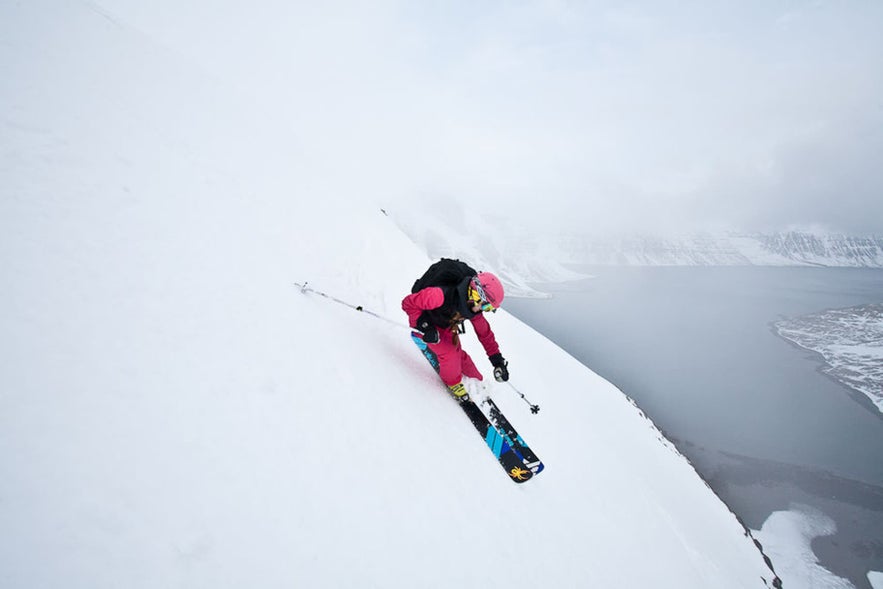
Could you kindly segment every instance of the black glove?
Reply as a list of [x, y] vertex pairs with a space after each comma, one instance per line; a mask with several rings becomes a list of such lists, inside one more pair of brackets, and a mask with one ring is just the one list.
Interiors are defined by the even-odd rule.
[[417, 329], [424, 333], [422, 337], [424, 342], [432, 344], [438, 343], [441, 340], [437, 328], [432, 323], [429, 318], [428, 313], [424, 311], [418, 318], [416, 325]]
[[490, 361], [494, 367], [494, 378], [499, 382], [509, 381], [509, 373], [507, 367], [508, 363], [499, 352], [489, 357]]
[[431, 344], [435, 344], [440, 341], [440, 337], [437, 328], [433, 326], [431, 326], [424, 332], [422, 338], [425, 343]]

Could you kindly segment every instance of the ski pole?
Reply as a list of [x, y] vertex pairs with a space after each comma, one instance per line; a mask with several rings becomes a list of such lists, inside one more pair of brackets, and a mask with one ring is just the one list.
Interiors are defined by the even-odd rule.
[[[299, 288], [303, 294], [311, 292], [357, 311], [362, 312], [384, 321], [400, 327], [413, 330], [408, 326], [390, 319], [372, 311], [366, 309], [362, 306], [353, 304], [308, 286], [308, 281], [302, 284], [298, 283], [292, 283]], [[531, 413], [537, 414], [541, 408], [537, 405], [532, 403], [513, 385], [507, 381], [507, 383], [530, 407]]]
[[362, 312], [397, 326], [410, 329], [410, 327], [369, 310], [360, 305], [355, 305], [308, 286], [308, 282], [304, 282], [303, 284], [293, 283], [296, 286], [300, 288], [301, 293], [311, 292], [357, 311]]
[[519, 391], [514, 385], [507, 381], [507, 384], [530, 406], [531, 414], [537, 414], [541, 408], [537, 405], [532, 403], [526, 398], [524, 394]]

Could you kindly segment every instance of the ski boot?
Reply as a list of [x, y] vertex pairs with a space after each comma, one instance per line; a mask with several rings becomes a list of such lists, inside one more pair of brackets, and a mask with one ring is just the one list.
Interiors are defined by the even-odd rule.
[[469, 400], [469, 396], [465, 386], [461, 383], [454, 385], [448, 387], [452, 395], [460, 402], [464, 402]]

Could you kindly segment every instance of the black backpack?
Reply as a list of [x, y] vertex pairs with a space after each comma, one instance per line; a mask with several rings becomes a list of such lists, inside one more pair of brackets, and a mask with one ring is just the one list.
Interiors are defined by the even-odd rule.
[[416, 280], [410, 292], [415, 293], [425, 288], [433, 286], [440, 287], [455, 287], [459, 285], [464, 278], [477, 275], [476, 271], [464, 262], [457, 260], [445, 258], [441, 258], [438, 262], [433, 263], [420, 278]]

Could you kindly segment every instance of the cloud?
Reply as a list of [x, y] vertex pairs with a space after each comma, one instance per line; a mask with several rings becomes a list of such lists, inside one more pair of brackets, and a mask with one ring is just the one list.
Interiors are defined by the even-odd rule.
[[297, 138], [295, 157], [332, 189], [384, 200], [444, 197], [529, 219], [602, 228], [686, 228], [724, 225], [771, 226], [802, 222], [835, 225], [845, 231], [883, 231], [883, 214], [871, 221], [863, 206], [875, 211], [883, 183], [873, 160], [880, 147], [883, 91], [883, 40], [877, 31], [883, 9], [878, 3], [805, 3], [783, 9], [767, 2], [692, 4], [543, 1], [514, 3], [378, 2], [297, 3], [268, 1], [256, 8], [242, 1], [190, 2], [186, 8], [169, 1], [100, 0], [252, 97], [257, 108], [270, 108]]

